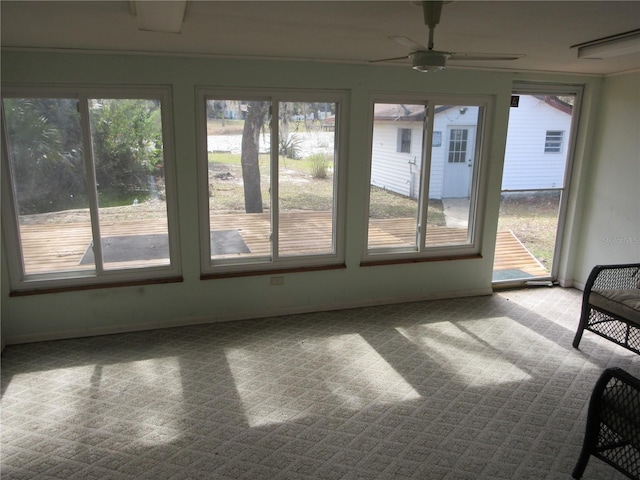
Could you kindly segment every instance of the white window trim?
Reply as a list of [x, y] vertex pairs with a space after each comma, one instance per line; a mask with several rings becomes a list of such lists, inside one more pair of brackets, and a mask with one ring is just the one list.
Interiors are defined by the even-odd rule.
[[[212, 87], [201, 86], [196, 88], [197, 142], [198, 170], [198, 193], [200, 240], [201, 278], [220, 275], [242, 275], [272, 271], [318, 269], [343, 266], [345, 261], [346, 175], [348, 107], [349, 97], [347, 91], [335, 90], [256, 89], [219, 89]], [[334, 237], [334, 252], [327, 254], [280, 256], [277, 251], [278, 241], [278, 204], [272, 200], [278, 197], [278, 169], [274, 168], [278, 163], [278, 148], [271, 150], [271, 254], [267, 256], [235, 259], [219, 259], [214, 262], [211, 261], [209, 195], [206, 117], [206, 99], [270, 101], [273, 107], [271, 119], [278, 119], [278, 106], [280, 102], [318, 102], [337, 103], [339, 107], [336, 116], [336, 140], [335, 149], [338, 167], [334, 170], [334, 207], [333, 213]], [[271, 145], [277, 145], [279, 122], [273, 120], [270, 127], [271, 135]]]
[[[172, 91], [171, 86], [145, 85], [133, 87], [107, 86], [65, 86], [35, 85], [31, 86], [3, 85], [2, 98], [73, 98], [78, 99], [81, 111], [81, 127], [83, 135], [83, 147], [87, 152], [87, 145], [92, 143], [86, 136], [89, 120], [87, 113], [82, 111], [86, 106], [87, 99], [100, 98], [161, 100], [161, 109], [166, 200], [170, 261], [168, 265], [103, 270], [97, 254], [96, 268], [91, 270], [67, 271], [32, 274], [25, 274], [21, 247], [17, 208], [10, 173], [8, 147], [5, 128], [1, 129], [2, 145], [2, 210], [7, 260], [12, 293], [47, 291], [62, 289], [87, 288], [122, 284], [149, 283], [161, 283], [165, 281], [181, 281], [182, 272], [181, 268], [177, 213], [175, 152], [173, 126]], [[91, 221], [93, 232], [98, 228], [96, 215], [92, 215]], [[85, 153], [85, 162], [93, 162], [92, 153], [91, 158]], [[89, 179], [89, 188], [96, 179]], [[88, 191], [89, 198], [96, 193]], [[4, 104], [2, 110], [4, 118]]]
[[[370, 264], [448, 258], [458, 258], [472, 257], [480, 255], [486, 192], [486, 180], [488, 168], [489, 149], [495, 100], [493, 96], [487, 95], [391, 94], [377, 93], [369, 96], [368, 123], [368, 153], [366, 181], [366, 208], [364, 222], [365, 228], [361, 261], [363, 265]], [[476, 129], [475, 150], [475, 160], [473, 166], [470, 205], [470, 213], [467, 243], [461, 245], [433, 246], [425, 246], [426, 231], [419, 227], [417, 247], [388, 247], [369, 249], [368, 242], [371, 167], [374, 117], [374, 107], [376, 103], [397, 104], [426, 104], [428, 113], [424, 128], [423, 150], [431, 153], [434, 124], [428, 120], [435, 116], [435, 105], [462, 105], [477, 106], [482, 108]], [[431, 169], [431, 157], [427, 156], [423, 166], [420, 186], [423, 193], [422, 198], [428, 198]], [[426, 224], [427, 209], [420, 203], [417, 226]], [[425, 245], [421, 250], [420, 245]]]

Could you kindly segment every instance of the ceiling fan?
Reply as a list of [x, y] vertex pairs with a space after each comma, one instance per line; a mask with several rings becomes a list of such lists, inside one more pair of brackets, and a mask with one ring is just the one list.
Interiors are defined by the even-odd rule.
[[404, 56], [370, 61], [370, 63], [384, 62], [405, 59], [411, 59], [413, 69], [423, 72], [431, 72], [444, 69], [448, 60], [458, 61], [463, 60], [515, 60], [524, 56], [517, 54], [481, 54], [457, 53], [434, 50], [434, 28], [439, 24], [442, 10], [443, 4], [449, 2], [428, 0], [430, 1], [414, 2], [422, 5], [425, 23], [428, 27], [429, 33], [429, 42], [427, 48], [404, 36], [393, 36], [388, 38], [414, 51]]

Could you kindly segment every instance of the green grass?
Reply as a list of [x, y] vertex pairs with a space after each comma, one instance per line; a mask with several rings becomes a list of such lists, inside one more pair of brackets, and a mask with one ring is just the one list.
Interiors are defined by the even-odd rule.
[[[333, 181], [332, 168], [328, 170], [326, 178], [316, 178], [313, 173], [316, 166], [313, 155], [309, 157], [297, 160], [280, 157], [280, 208], [284, 210], [291, 209], [317, 211], [326, 211], [333, 208]], [[230, 212], [244, 210], [244, 194], [242, 184], [242, 173], [239, 154], [223, 153], [209, 153], [209, 169], [214, 180], [210, 182], [210, 205], [212, 210]], [[379, 188], [371, 187], [371, 218], [417, 218], [417, 201]], [[428, 217], [430, 226], [446, 226], [442, 203], [438, 200], [430, 200]], [[269, 180], [269, 155], [264, 154], [259, 157], [263, 188], [262, 193], [263, 202], [267, 203], [269, 196], [268, 186]], [[332, 167], [332, 161], [328, 165]]]
[[[409, 198], [399, 194], [373, 186], [370, 188], [370, 209], [369, 214], [370, 218], [378, 219], [391, 218], [417, 218], [418, 210], [417, 200]], [[428, 226], [446, 226], [443, 206], [440, 200], [430, 199], [428, 207]]]
[[133, 205], [135, 203], [139, 204], [145, 202], [151, 198], [148, 192], [129, 192], [125, 193], [117, 192], [101, 191], [99, 194], [99, 204], [101, 208], [105, 208], [125, 206]]

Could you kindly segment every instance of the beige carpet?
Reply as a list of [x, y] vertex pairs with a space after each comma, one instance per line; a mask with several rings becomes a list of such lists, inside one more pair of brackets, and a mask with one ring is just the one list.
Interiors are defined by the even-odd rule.
[[[573, 289], [542, 288], [503, 292], [492, 296], [395, 305], [200, 326], [6, 347], [2, 361], [2, 479], [460, 479], [569, 479], [581, 446], [588, 399], [595, 380], [605, 367], [616, 365], [640, 377], [640, 358], [586, 331], [579, 351], [570, 347], [579, 313], [581, 293]], [[624, 477], [596, 459], [591, 459], [583, 478], [612, 480]]]

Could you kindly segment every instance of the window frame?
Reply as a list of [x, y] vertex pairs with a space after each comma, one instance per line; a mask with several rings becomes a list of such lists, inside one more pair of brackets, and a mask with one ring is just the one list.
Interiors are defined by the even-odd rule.
[[[447, 260], [480, 257], [483, 226], [488, 164], [495, 96], [487, 95], [395, 94], [375, 93], [369, 96], [368, 111], [368, 155], [366, 180], [366, 207], [364, 223], [365, 227], [361, 261], [362, 266], [436, 260]], [[420, 194], [418, 202], [418, 215], [416, 221], [416, 247], [387, 247], [369, 248], [369, 219], [374, 121], [374, 112], [376, 103], [385, 104], [425, 104], [426, 117], [423, 127], [423, 151], [421, 161]], [[433, 149], [444, 147], [446, 135], [442, 134], [441, 145], [433, 145], [435, 107], [446, 105], [459, 105], [479, 107], [475, 136], [473, 170], [471, 178], [471, 186], [467, 243], [463, 244], [426, 246], [426, 229], [419, 227], [426, 224], [432, 163]]]
[[[196, 91], [198, 182], [199, 234], [201, 279], [265, 274], [271, 272], [289, 272], [345, 268], [346, 183], [347, 133], [349, 96], [347, 91], [314, 89], [305, 90], [293, 89], [234, 89], [197, 86]], [[208, 165], [206, 111], [206, 100], [259, 101], [269, 101], [272, 108], [270, 112], [270, 145], [278, 145], [279, 125], [278, 119], [280, 102], [317, 102], [337, 104], [336, 120], [334, 124], [335, 138], [334, 150], [336, 161], [334, 168], [333, 213], [333, 253], [296, 255], [281, 255], [278, 250], [279, 210], [278, 202], [279, 190], [278, 186], [279, 162], [278, 148], [270, 150], [270, 205], [271, 209], [270, 224], [270, 253], [264, 256], [235, 259], [211, 259], [210, 233], [211, 229], [209, 204]]]
[[[172, 87], [162, 85], [112, 86], [95, 85], [66, 86], [36, 85], [5, 85], [3, 89], [0, 104], [2, 111], [1, 145], [2, 193], [2, 223], [12, 295], [16, 295], [113, 286], [175, 282], [182, 280], [177, 214], [177, 190], [173, 125]], [[91, 221], [92, 239], [99, 240], [100, 231], [95, 174], [95, 160], [93, 153], [88, 103], [91, 99], [123, 99], [160, 100], [161, 112], [163, 143], [163, 159], [169, 251], [169, 264], [103, 269], [99, 258], [93, 269], [38, 273], [25, 273], [16, 196], [11, 170], [4, 107], [4, 98], [77, 99], [85, 168], [85, 177]]]

